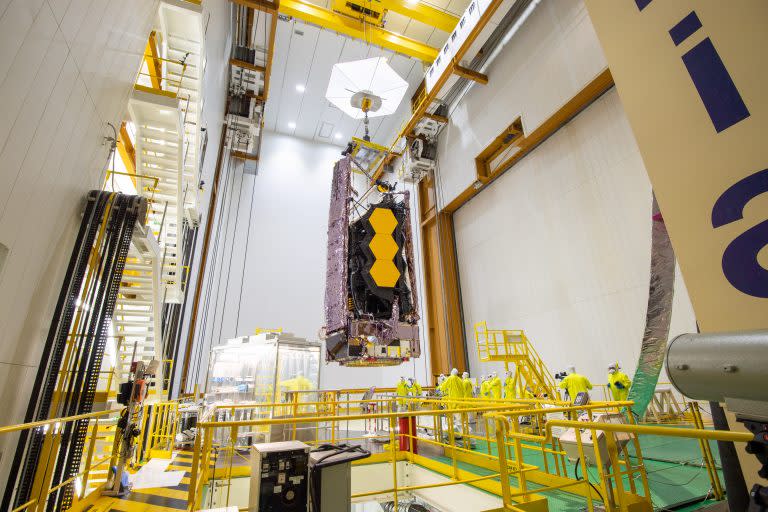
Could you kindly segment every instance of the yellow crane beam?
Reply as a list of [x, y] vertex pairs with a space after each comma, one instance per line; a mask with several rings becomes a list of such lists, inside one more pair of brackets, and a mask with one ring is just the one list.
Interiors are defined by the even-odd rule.
[[303, 0], [280, 0], [278, 12], [304, 21], [366, 42], [375, 45], [430, 63], [437, 57], [439, 50], [414, 39], [409, 38], [370, 24], [363, 24], [360, 20], [339, 14]]
[[455, 28], [459, 21], [458, 17], [420, 2], [410, 3], [404, 0], [382, 0], [378, 2], [384, 9], [389, 10], [436, 28], [450, 34]]

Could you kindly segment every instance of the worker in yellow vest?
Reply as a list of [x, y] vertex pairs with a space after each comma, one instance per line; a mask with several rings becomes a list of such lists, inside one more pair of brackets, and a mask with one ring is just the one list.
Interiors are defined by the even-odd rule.
[[496, 372], [492, 372], [489, 387], [491, 398], [495, 400], [500, 400], [502, 397], [502, 383]]
[[481, 378], [480, 393], [480, 397], [483, 399], [490, 399], [490, 380], [488, 375], [483, 375]]
[[[409, 398], [414, 399], [422, 396], [423, 391], [421, 385], [416, 381], [414, 377], [408, 377], [407, 382], [406, 391]], [[413, 409], [419, 404], [415, 401], [410, 401], [410, 408]]]
[[462, 376], [463, 392], [463, 399], [469, 399], [474, 397], [474, 386], [471, 380], [468, 372], [463, 372]]
[[[309, 402], [313, 401], [312, 393], [289, 393], [290, 392], [297, 392], [310, 391], [316, 388], [314, 385], [308, 378], [304, 376], [302, 372], [297, 372], [294, 377], [280, 382], [280, 387], [283, 392], [287, 393], [286, 398], [294, 399], [294, 394], [296, 402]], [[298, 408], [298, 412], [307, 413], [312, 411], [312, 406], [302, 406]]]
[[436, 389], [438, 395], [443, 396], [445, 395], [444, 388], [443, 390], [443, 385], [446, 379], [445, 375], [441, 373], [437, 378]]
[[[452, 409], [461, 407], [461, 402], [452, 401], [458, 399], [462, 399], [464, 395], [464, 387], [457, 368], [453, 368], [450, 374], [445, 380], [442, 385], [442, 389], [444, 393], [444, 399], [447, 408]], [[446, 418], [447, 428], [450, 428], [451, 425], [455, 425], [454, 428], [459, 429], [461, 424], [455, 422], [456, 418], [452, 413], [449, 418]]]
[[504, 385], [504, 397], [507, 399], [512, 399], [516, 397], [514, 386], [514, 375], [512, 371], [507, 371], [505, 376]]
[[405, 376], [401, 376], [396, 386], [397, 405], [400, 410], [406, 410], [406, 402], [405, 398], [408, 394], [407, 383]]
[[416, 381], [414, 377], [409, 377], [407, 380], [407, 391], [408, 395], [414, 397], [418, 397], [422, 395], [423, 390], [420, 384]]
[[[464, 395], [464, 389], [462, 381], [458, 374], [458, 369], [453, 368], [450, 375], [445, 380], [442, 385], [442, 387], [445, 396], [449, 399], [461, 399]], [[451, 407], [456, 407], [458, 403], [451, 403]]]
[[626, 374], [621, 371], [618, 362], [609, 365], [608, 370], [608, 386], [611, 391], [614, 401], [623, 401], [627, 400], [629, 389], [631, 385], [631, 381]]
[[565, 389], [568, 395], [568, 400], [572, 403], [574, 402], [578, 394], [582, 392], [587, 392], [593, 388], [591, 382], [583, 375], [576, 373], [575, 367], [573, 365], [566, 367], [566, 377], [560, 382], [559, 386], [561, 389]]

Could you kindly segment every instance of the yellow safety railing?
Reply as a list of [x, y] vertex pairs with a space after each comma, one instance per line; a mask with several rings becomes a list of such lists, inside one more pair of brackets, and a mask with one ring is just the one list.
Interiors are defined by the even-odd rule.
[[[6, 435], [27, 431], [30, 435], [43, 435], [42, 446], [32, 489], [28, 501], [12, 509], [11, 512], [34, 512], [46, 510], [48, 500], [56, 493], [68, 487], [72, 495], [73, 505], [82, 504], [98, 495], [98, 485], [93, 485], [91, 480], [102, 474], [106, 475], [108, 466], [114, 463], [112, 452], [105, 455], [97, 452], [98, 441], [109, 442], [110, 434], [103, 431], [108, 425], [112, 431], [120, 413], [120, 410], [108, 410], [91, 413], [0, 427], [0, 441], [6, 441]], [[52, 473], [59, 455], [59, 450], [67, 425], [83, 422], [87, 422], [87, 432], [79, 471], [57, 485], [51, 485]]]
[[178, 401], [162, 401], [143, 405], [140, 429], [142, 434], [137, 440], [137, 446], [133, 463], [139, 466], [154, 457], [163, 458], [171, 458], [175, 444], [178, 420]]
[[[373, 439], [388, 443], [382, 451], [354, 464], [390, 463], [394, 480], [383, 488], [352, 494], [353, 500], [391, 495], [396, 507], [399, 493], [450, 485], [466, 485], [497, 494], [503, 501], [506, 510], [524, 510], [525, 504], [546, 500], [548, 492], [558, 490], [583, 499], [587, 510], [594, 510], [598, 502], [609, 510], [651, 510], [649, 485], [638, 435], [649, 434], [697, 439], [706, 446], [708, 439], [748, 442], [750, 434], [705, 430], [700, 422], [696, 428], [676, 428], [640, 425], [621, 413], [632, 402], [594, 402], [584, 406], [574, 406], [565, 402], [534, 399], [450, 399], [433, 397], [405, 398], [383, 393], [366, 400], [361, 399], [362, 390], [288, 392], [285, 402], [217, 405], [198, 425], [187, 505], [191, 511], [199, 508], [206, 484], [214, 477], [220, 487], [228, 489], [227, 480], [249, 474], [248, 457], [239, 453], [255, 442], [269, 441], [269, 435], [301, 440], [310, 445], [346, 443], [356, 444]], [[408, 461], [444, 475], [448, 480], [427, 485], [405, 486], [398, 484], [397, 461]], [[716, 500], [724, 497], [711, 453], [704, 460]], [[414, 450], [414, 442], [441, 450], [448, 461], [420, 454]], [[551, 432], [556, 427], [572, 429], [573, 439], [568, 446]], [[403, 418], [414, 419], [417, 429], [411, 432], [398, 431], [397, 422]], [[368, 421], [376, 423], [375, 435], [360, 436], [361, 424]], [[569, 474], [567, 458], [573, 461], [574, 449], [582, 477]], [[594, 421], [605, 414], [623, 417], [625, 424]], [[230, 496], [223, 492], [215, 506], [231, 506]], [[474, 473], [465, 469], [469, 465], [490, 470], [491, 474]], [[588, 465], [597, 466], [597, 481], [590, 481]], [[298, 398], [301, 393], [314, 393], [317, 398], [312, 401]], [[408, 403], [407, 410], [398, 410], [397, 403]], [[404, 450], [397, 446], [403, 439], [409, 439]], [[595, 447], [590, 439], [601, 439]], [[588, 421], [575, 421], [579, 415]], [[559, 414], [566, 419], [552, 417]]]
[[[271, 429], [277, 426], [283, 426], [283, 433], [295, 438], [300, 437], [301, 425], [309, 425], [315, 437], [304, 441], [310, 445], [356, 441], [372, 438], [359, 436], [337, 436], [338, 425], [345, 422], [372, 420], [378, 421], [387, 427], [386, 434], [377, 437], [390, 441], [386, 452], [372, 456], [368, 463], [392, 462], [394, 487], [353, 495], [354, 499], [376, 494], [392, 493], [397, 508], [398, 493], [417, 489], [460, 484], [471, 484], [499, 477], [495, 475], [474, 476], [468, 479], [454, 478], [450, 482], [411, 487], [397, 487], [397, 460], [403, 460], [406, 452], [418, 459], [412, 448], [407, 452], [396, 450], [396, 440], [407, 435], [396, 433], [396, 422], [398, 418], [430, 418], [434, 429], [440, 429], [440, 419], [447, 414], [481, 414], [511, 410], [520, 405], [509, 403], [493, 403], [476, 406], [455, 403], [456, 409], [450, 409], [452, 400], [408, 399], [413, 403], [426, 403], [426, 409], [368, 414], [352, 413], [344, 415], [343, 411], [350, 411], [370, 402], [372, 400], [363, 400], [299, 402], [296, 398], [293, 404], [294, 412], [290, 416], [240, 421], [215, 421], [212, 416], [209, 420], [197, 423], [198, 433], [195, 443], [188, 499], [188, 510], [199, 508], [205, 484], [214, 476], [219, 483], [240, 474], [234, 462], [238, 456], [237, 450], [247, 447], [237, 442], [241, 437], [240, 429], [247, 429], [248, 434], [261, 427]], [[221, 409], [281, 410], [286, 407], [286, 402], [221, 406]], [[452, 438], [453, 429], [448, 429], [449, 442], [432, 441], [419, 437], [417, 441], [448, 447], [454, 456], [452, 464], [454, 475], [458, 474], [455, 454], [464, 449], [457, 446]], [[302, 414], [298, 409], [307, 406], [315, 408], [329, 408], [337, 413], [325, 415]], [[394, 406], [398, 398], [374, 398], [376, 402], [382, 404], [382, 410], [388, 410]], [[225, 464], [211, 468], [214, 451], [219, 461], [223, 460]], [[224, 443], [217, 443], [217, 439], [225, 439]], [[229, 505], [229, 495], [224, 499]]]
[[[633, 465], [629, 459], [628, 452], [621, 447], [617, 440], [618, 435], [631, 435], [631, 441], [637, 443], [637, 436], [641, 434], [696, 439], [704, 443], [711, 440], [737, 442], [750, 442], [753, 438], [752, 434], [739, 432], [708, 430], [701, 428], [692, 429], [589, 421], [553, 420], [547, 422], [545, 430], [541, 435], [520, 433], [515, 428], [517, 416], [536, 412], [532, 410], [493, 415], [499, 439], [510, 437], [514, 440], [516, 454], [520, 453], [519, 445], [524, 441], [535, 442], [546, 442], [553, 439], [552, 429], [558, 427], [570, 428], [575, 432], [579, 457], [584, 474], [588, 476], [586, 444], [588, 440], [600, 439], [598, 433], [603, 433], [605, 442], [605, 457], [595, 456], [601, 481], [599, 487], [587, 486], [583, 487], [587, 494], [587, 510], [594, 511], [592, 488], [598, 493], [607, 510], [615, 510], [628, 511], [637, 501], [635, 473], [639, 473], [643, 490], [643, 498], [649, 499], [648, 481], [640, 452], [636, 452], [637, 462]], [[518, 472], [516, 476], [522, 489], [526, 489], [526, 480], [531, 477], [523, 472]], [[510, 503], [515, 494], [505, 490], [505, 504]], [[719, 500], [724, 496], [718, 481], [718, 490], [712, 489]], [[707, 467], [710, 478], [717, 478], [714, 469]], [[507, 466], [501, 462], [502, 474], [509, 473], [503, 469]], [[502, 485], [506, 486], [507, 479], [502, 478]], [[629, 485], [630, 489], [626, 488], [624, 476]], [[649, 502], [646, 509], [651, 510]], [[586, 439], [581, 436], [588, 433]], [[538, 493], [545, 489], [539, 488]]]
[[[632, 417], [622, 413], [632, 402], [594, 402], [581, 406], [555, 400], [529, 399], [453, 399], [432, 396], [400, 398], [390, 387], [363, 399], [364, 390], [315, 390], [280, 393], [282, 401], [272, 402], [212, 405], [198, 420], [187, 500], [188, 510], [201, 509], [203, 495], [219, 500], [213, 506], [229, 506], [234, 497], [229, 495], [231, 479], [250, 475], [250, 459], [243, 451], [255, 443], [296, 438], [312, 446], [328, 443], [360, 443], [374, 439], [386, 443], [381, 452], [353, 464], [391, 464], [392, 481], [381, 481], [379, 490], [370, 485], [352, 492], [351, 498], [357, 501], [389, 495], [396, 506], [404, 493], [461, 484], [497, 495], [506, 510], [537, 510], [554, 490], [584, 500], [584, 508], [592, 512], [599, 504], [609, 510], [626, 511], [651, 510], [649, 485], [639, 435], [682, 437], [699, 440], [714, 499], [723, 499], [723, 492], [708, 440], [743, 442], [751, 440], [752, 434], [707, 430], [693, 405], [694, 428], [637, 425]], [[55, 439], [65, 422], [89, 420], [89, 432], [80, 473], [56, 486], [46, 486], [41, 478], [30, 501], [14, 510], [42, 510], [49, 495], [67, 485], [77, 486], [77, 500], [94, 499], [92, 475], [115, 463], [117, 451], [101, 453], [96, 447], [114, 433], [114, 422], [120, 411], [115, 410], [0, 428], [0, 435], [27, 429], [49, 428], [41, 468], [56, 456]], [[140, 463], [156, 455], [167, 459], [174, 448], [178, 410], [177, 400], [145, 405], [134, 463]], [[406, 461], [444, 476], [443, 480], [421, 485], [403, 485], [397, 462]], [[582, 472], [580, 477], [570, 473], [570, 465]], [[373, 434], [360, 435], [370, 424]], [[218, 491], [209, 486], [215, 478]], [[552, 435], [556, 428], [569, 429]], [[113, 430], [103, 432], [107, 424]]]

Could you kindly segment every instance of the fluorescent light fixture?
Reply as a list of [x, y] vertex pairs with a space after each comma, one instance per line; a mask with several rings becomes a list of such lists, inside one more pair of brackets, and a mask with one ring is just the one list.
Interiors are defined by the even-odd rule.
[[297, 92], [302, 93], [306, 92], [305, 91], [305, 85], [301, 84], [297, 84], [295, 88]]
[[291, 129], [295, 129], [296, 127], [296, 123], [292, 121], [288, 123], [288, 128]]
[[171, 113], [171, 111], [167, 109], [160, 109], [160, 111], [159, 112], [164, 115], [170, 115]]
[[343, 135], [341, 133], [337, 132], [334, 137], [336, 138], [334, 139], [342, 139], [343, 137]]
[[381, 107], [367, 114], [371, 118], [393, 114], [397, 109], [408, 88], [408, 83], [391, 68], [383, 56], [361, 60], [334, 64], [325, 97], [335, 106], [354, 119], [362, 119], [366, 116], [361, 109], [352, 106], [351, 100], [354, 95], [360, 93], [368, 93], [381, 99]]

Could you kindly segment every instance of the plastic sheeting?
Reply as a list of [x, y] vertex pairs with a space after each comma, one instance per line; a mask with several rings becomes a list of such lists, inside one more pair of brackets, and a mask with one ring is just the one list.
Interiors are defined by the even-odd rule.
[[664, 361], [669, 332], [674, 292], [675, 257], [666, 227], [654, 196], [653, 208], [650, 280], [645, 329], [637, 367], [627, 399], [635, 402], [631, 409], [636, 416], [642, 418], [653, 397]]

